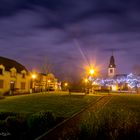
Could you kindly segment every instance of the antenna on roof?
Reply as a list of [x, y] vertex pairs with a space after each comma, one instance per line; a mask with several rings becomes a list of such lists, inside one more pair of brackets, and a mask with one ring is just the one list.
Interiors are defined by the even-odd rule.
[[114, 49], [112, 49], [112, 57], [114, 54]]

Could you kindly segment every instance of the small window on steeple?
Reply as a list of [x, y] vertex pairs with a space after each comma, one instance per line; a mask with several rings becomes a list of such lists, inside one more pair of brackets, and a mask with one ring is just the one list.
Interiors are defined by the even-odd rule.
[[110, 73], [113, 73], [113, 69], [110, 69]]

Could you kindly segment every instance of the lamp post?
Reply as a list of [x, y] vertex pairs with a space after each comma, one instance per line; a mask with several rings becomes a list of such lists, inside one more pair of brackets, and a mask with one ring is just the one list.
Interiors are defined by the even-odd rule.
[[91, 68], [89, 71], [89, 73], [92, 77], [95, 72], [95, 70]]
[[50, 87], [51, 80], [47, 80], [47, 89], [49, 93]]
[[68, 85], [67, 81], [65, 84], [64, 82], [65, 89], [67, 90]]
[[35, 80], [37, 76], [36, 74], [32, 74], [31, 76], [32, 80], [32, 86], [31, 84], [33, 92], [35, 92]]
[[[93, 75], [95, 74], [95, 70], [92, 68], [89, 69], [89, 75], [90, 75], [92, 81], [91, 82], [93, 82]], [[91, 84], [91, 92], [93, 92], [93, 88]], [[92, 83], [91, 83], [92, 84]]]
[[85, 87], [85, 94], [87, 94], [88, 90], [87, 92], [87, 87], [88, 79], [86, 78], [84, 79]]
[[71, 96], [70, 91], [68, 87], [68, 83], [66, 82], [65, 81], [64, 86], [66, 90], [67, 92], [68, 90], [69, 96], [70, 94]]

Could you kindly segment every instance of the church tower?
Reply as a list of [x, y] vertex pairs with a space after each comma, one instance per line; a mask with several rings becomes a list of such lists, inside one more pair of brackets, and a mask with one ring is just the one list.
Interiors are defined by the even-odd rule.
[[109, 78], [113, 78], [116, 74], [116, 68], [114, 56], [112, 55], [110, 58], [110, 62], [108, 68], [108, 76]]

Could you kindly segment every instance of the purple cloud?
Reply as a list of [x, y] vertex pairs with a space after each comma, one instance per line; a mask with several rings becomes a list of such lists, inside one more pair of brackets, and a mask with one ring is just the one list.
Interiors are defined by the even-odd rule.
[[[96, 65], [102, 65], [101, 71], [106, 72], [107, 65], [113, 48], [118, 70], [118, 73], [128, 73], [132, 71], [135, 64], [139, 65], [140, 53], [140, 20], [139, 16], [140, 12], [140, 2], [136, 0], [130, 0], [126, 2], [125, 0], [120, 1], [116, 0], [111, 1], [97, 0], [83, 0], [77, 1], [73, 0], [69, 1], [61, 0], [60, 1], [54, 0], [6, 0], [1, 0], [0, 5], [0, 55], [17, 60], [26, 66], [29, 70], [35, 68], [41, 71], [41, 65], [43, 65], [44, 59], [49, 58], [49, 60], [53, 65], [54, 72], [60, 77], [78, 77], [78, 72], [84, 72], [83, 64], [93, 61], [96, 57]], [[75, 41], [75, 39], [78, 43], [78, 47]]]

